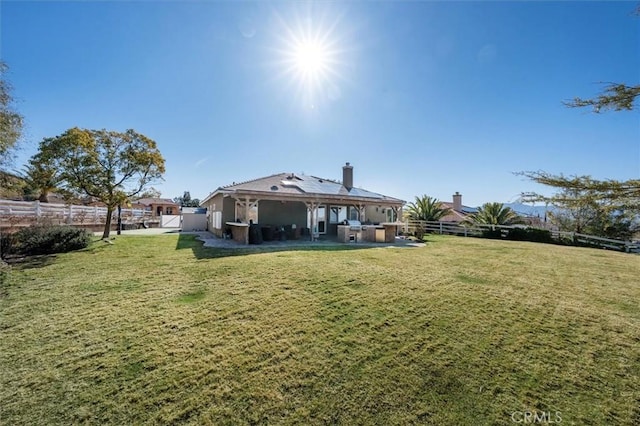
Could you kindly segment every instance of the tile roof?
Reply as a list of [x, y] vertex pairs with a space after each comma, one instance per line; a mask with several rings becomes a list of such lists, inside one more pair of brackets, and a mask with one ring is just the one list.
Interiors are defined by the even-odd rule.
[[147, 205], [156, 204], [169, 204], [178, 205], [173, 200], [165, 198], [140, 198], [142, 199], [135, 200], [134, 203]]

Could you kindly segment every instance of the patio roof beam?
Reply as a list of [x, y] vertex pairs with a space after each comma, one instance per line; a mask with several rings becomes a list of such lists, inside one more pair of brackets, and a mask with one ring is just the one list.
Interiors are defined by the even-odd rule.
[[235, 196], [232, 197], [240, 208], [244, 208], [245, 214], [245, 221], [249, 224], [249, 213], [252, 208], [258, 206], [260, 199], [254, 199], [252, 200], [248, 195], [243, 198]]
[[247, 199], [247, 197], [260, 200], [273, 200], [282, 201], [301, 202], [307, 204], [312, 202], [322, 204], [363, 206], [372, 205], [390, 207], [400, 207], [405, 203], [401, 200], [369, 199], [361, 197], [330, 196], [319, 194], [297, 195], [271, 194], [267, 193], [255, 192], [236, 191], [235, 193], [227, 195], [237, 200]]

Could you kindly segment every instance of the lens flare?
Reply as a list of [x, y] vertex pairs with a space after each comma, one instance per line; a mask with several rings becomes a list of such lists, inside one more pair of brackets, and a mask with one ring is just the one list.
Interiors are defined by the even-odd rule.
[[343, 64], [345, 48], [343, 41], [337, 32], [340, 16], [330, 18], [326, 15], [318, 16], [307, 15], [305, 18], [297, 17], [286, 19], [281, 15], [277, 15], [278, 20], [280, 45], [277, 49], [279, 66], [278, 79], [282, 81], [296, 92], [303, 105], [310, 109], [321, 107], [324, 103], [338, 101], [341, 91], [339, 86], [343, 77], [340, 72]]

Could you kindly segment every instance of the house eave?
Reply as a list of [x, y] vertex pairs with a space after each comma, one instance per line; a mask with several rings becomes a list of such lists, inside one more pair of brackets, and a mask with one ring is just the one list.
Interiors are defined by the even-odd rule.
[[201, 201], [199, 206], [202, 207], [210, 200], [219, 194], [223, 193], [224, 194], [228, 194], [234, 192], [233, 190], [226, 190], [223, 188], [219, 188], [215, 190], [215, 191], [211, 193]]
[[247, 198], [258, 200], [268, 200], [283, 201], [324, 203], [345, 204], [357, 204], [401, 207], [406, 203], [403, 200], [386, 197], [381, 199], [364, 197], [338, 195], [315, 193], [303, 193], [297, 194], [268, 192], [264, 191], [236, 190], [230, 190], [218, 189], [202, 201], [201, 206], [212, 198], [221, 193], [225, 195], [240, 199]]

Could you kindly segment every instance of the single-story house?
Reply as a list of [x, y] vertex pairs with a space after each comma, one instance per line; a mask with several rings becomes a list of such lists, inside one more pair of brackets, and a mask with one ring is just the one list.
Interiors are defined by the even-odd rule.
[[477, 212], [476, 208], [469, 207], [462, 204], [462, 195], [456, 191], [452, 198], [452, 202], [441, 202], [442, 206], [446, 208], [450, 208], [451, 212], [439, 220], [440, 222], [455, 223], [459, 223], [463, 221], [471, 214]]
[[180, 215], [180, 205], [174, 202], [173, 200], [164, 198], [142, 198], [132, 202], [132, 208], [142, 208], [146, 210], [151, 211], [153, 217], [157, 217], [163, 215]]
[[338, 236], [338, 226], [348, 220], [359, 221], [363, 224], [375, 224], [396, 222], [402, 215], [403, 200], [354, 187], [353, 176], [353, 166], [347, 163], [343, 168], [343, 177], [342, 182], [306, 175], [290, 173], [281, 173], [218, 188], [201, 202], [201, 206], [207, 208], [208, 221], [207, 226], [209, 231], [219, 236], [226, 236], [233, 226], [247, 226], [251, 223], [285, 232], [288, 238], [331, 236]]

